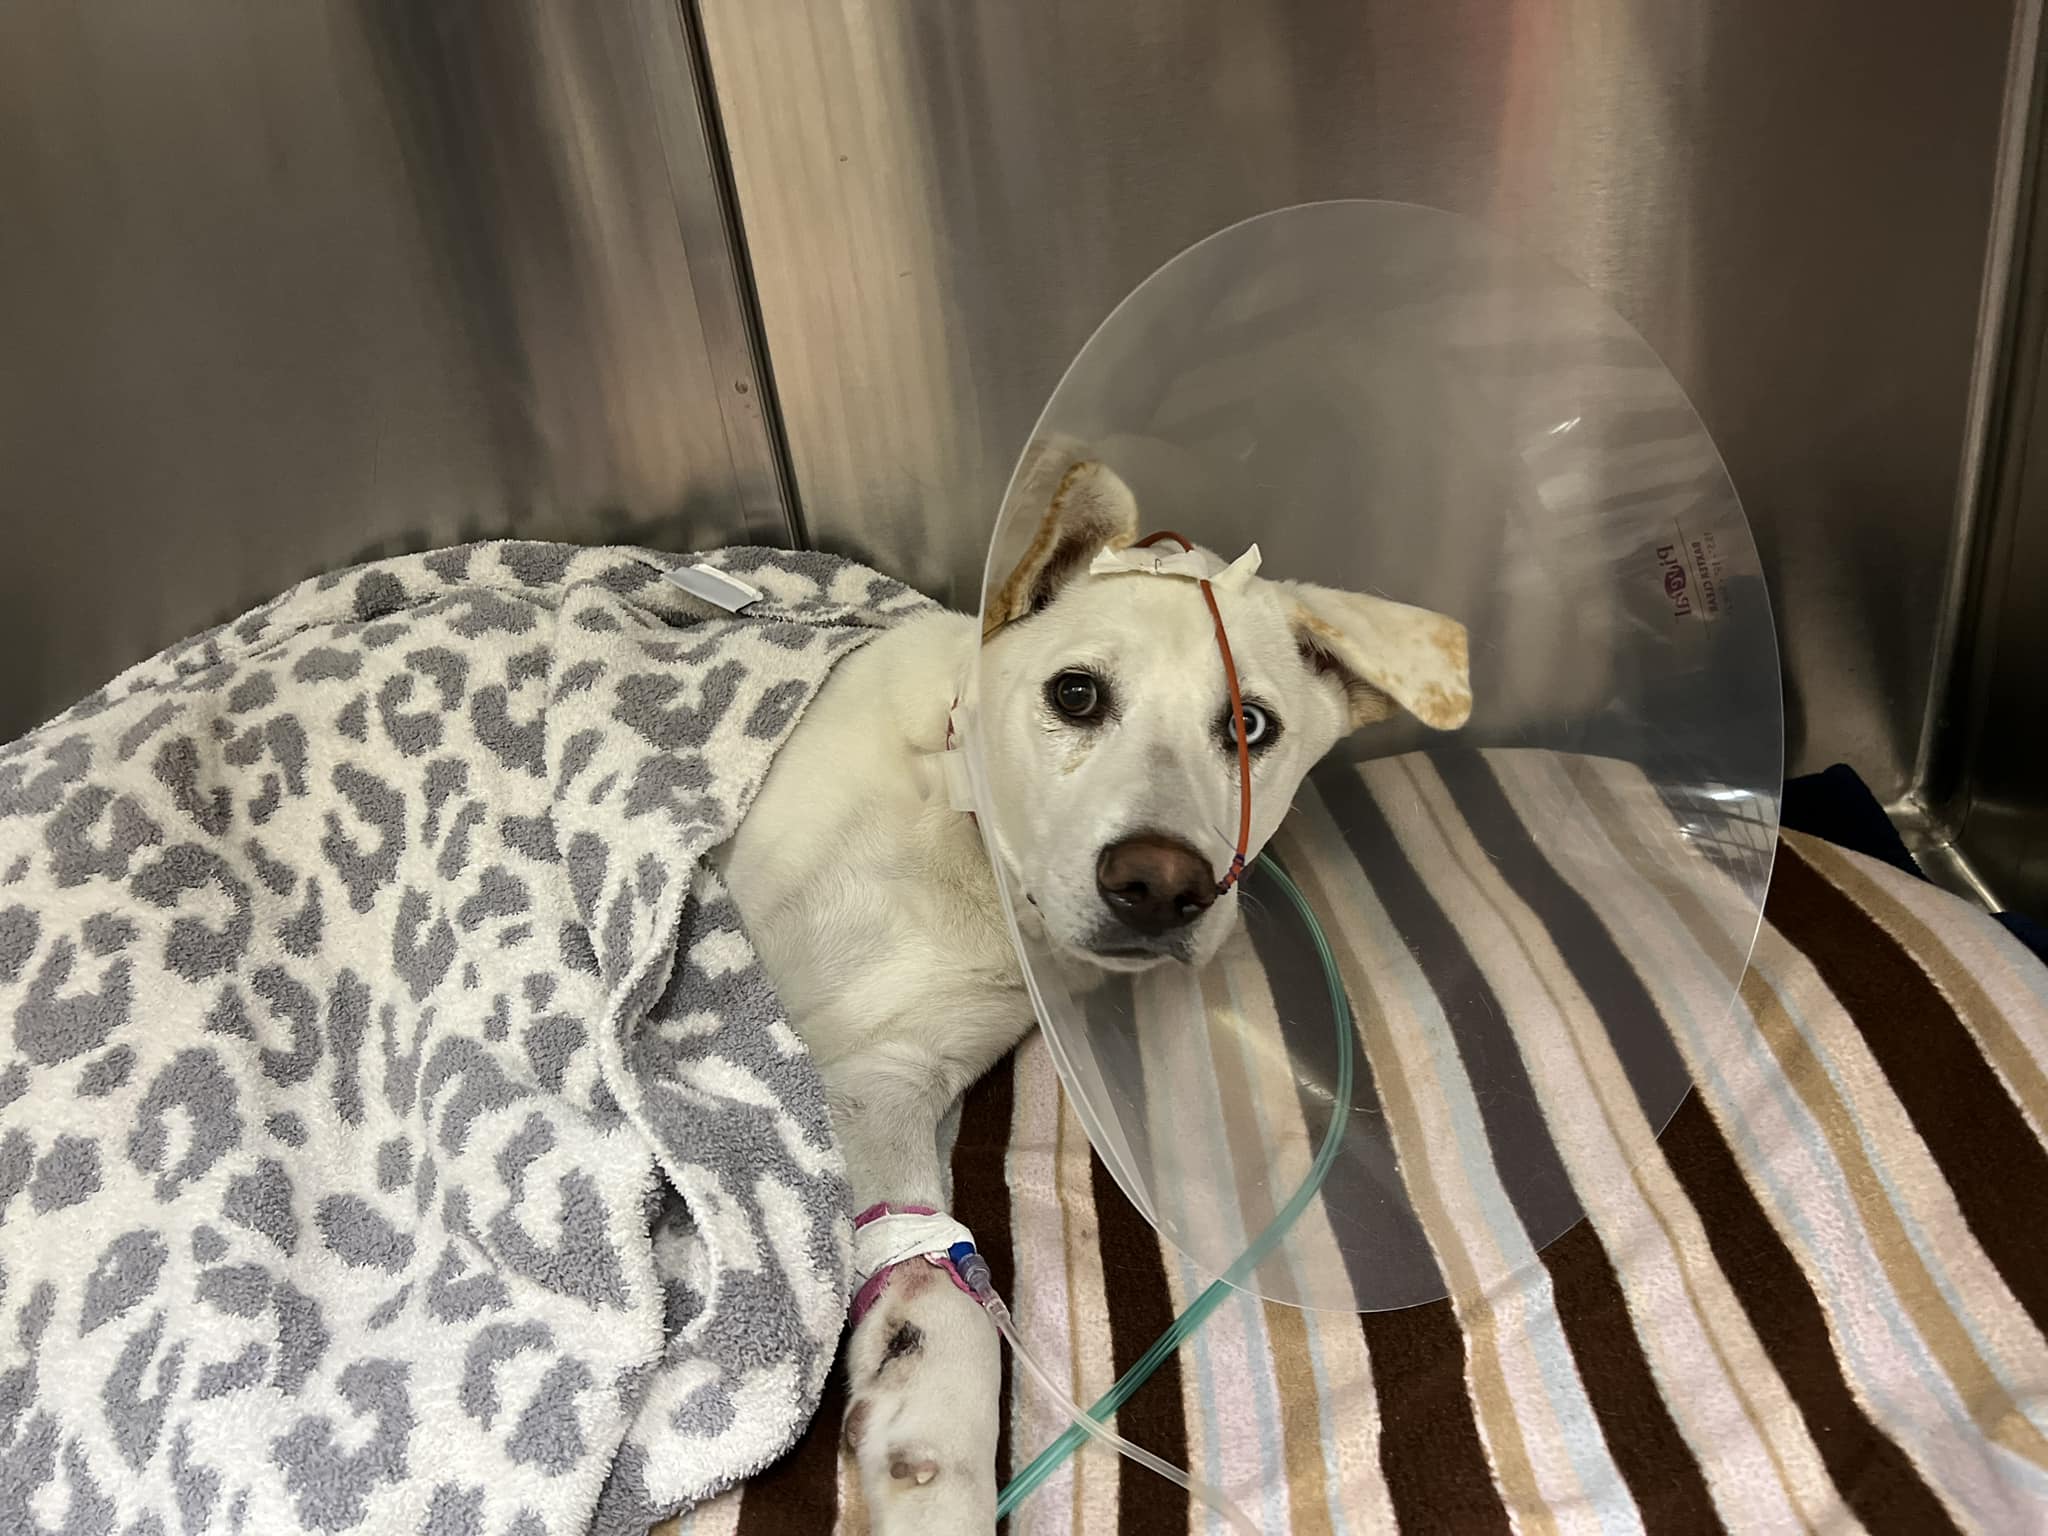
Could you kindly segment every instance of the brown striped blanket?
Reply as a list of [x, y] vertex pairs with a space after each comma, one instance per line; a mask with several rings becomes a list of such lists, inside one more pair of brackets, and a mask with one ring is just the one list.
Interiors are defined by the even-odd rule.
[[[1664, 1021], [1698, 1087], [1624, 1179], [1584, 1177], [1583, 1131], [1630, 1145], [1633, 1102], [1593, 1069], [1544, 1081], [1553, 1143], [1590, 1217], [1525, 1263], [1479, 1179], [1434, 1168], [1432, 1244], [1455, 1300], [1356, 1316], [1234, 1298], [1121, 1412], [1122, 1431], [1224, 1488], [1269, 1532], [1489, 1531], [2048, 1532], [2048, 972], [1997, 924], [1939, 891], [1861, 856], [1788, 834], [1737, 1008]], [[1106, 1389], [1206, 1282], [1146, 1226], [1093, 1154], [1036, 1036], [970, 1094], [953, 1154], [954, 1211], [973, 1227], [1027, 1334], [1086, 1402]], [[1502, 856], [1438, 857], [1451, 805], [1473, 817], [1527, 804], [1509, 753], [1442, 768], [1411, 758], [1360, 770], [1372, 808], [1346, 807], [1347, 824], [1382, 817], [1371, 878], [1413, 883], [1395, 917], [1426, 972], [1485, 976], [1526, 1053], [1531, 976], [1567, 975], [1584, 1012], [1608, 1019], [1649, 1004], [1629, 913], [1642, 892], [1575, 888], [1572, 873]], [[835, 1382], [808, 1437], [771, 1472], [665, 1528], [682, 1536], [864, 1530], [855, 1480], [835, 1441], [842, 1405]], [[1179, 1490], [1089, 1447], [1017, 1510], [1008, 1529], [1033, 1536], [1206, 1532], [1219, 1527]], [[1063, 1425], [1022, 1374], [1006, 1374], [1000, 1467], [1015, 1472]], [[1382, 1086], [1413, 1067], [1372, 1055]]]

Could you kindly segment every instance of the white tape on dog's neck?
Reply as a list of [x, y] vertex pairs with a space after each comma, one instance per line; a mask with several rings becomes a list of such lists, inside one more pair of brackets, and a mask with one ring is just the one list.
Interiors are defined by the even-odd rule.
[[1261, 555], [1255, 542], [1236, 560], [1226, 565], [1220, 558], [1203, 549], [1181, 550], [1158, 545], [1142, 548], [1134, 546], [1103, 550], [1095, 556], [1089, 568], [1092, 575], [1147, 574], [1193, 580], [1208, 580], [1212, 586], [1225, 591], [1240, 589], [1260, 569]]
[[969, 711], [956, 696], [948, 712], [944, 751], [926, 755], [934, 760], [936, 772], [952, 809], [972, 815], [978, 810], [970, 769], [964, 748], [964, 732], [961, 728]]
[[970, 770], [963, 751], [955, 750], [938, 754], [939, 769], [951, 809], [972, 815], [979, 809], [974, 792]]

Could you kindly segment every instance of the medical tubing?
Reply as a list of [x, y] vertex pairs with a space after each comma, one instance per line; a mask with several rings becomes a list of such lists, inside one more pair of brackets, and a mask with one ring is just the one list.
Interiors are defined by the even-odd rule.
[[1238, 1290], [1285, 1235], [1322, 1186], [1341, 1149], [1352, 1102], [1354, 1075], [1353, 1018], [1332, 947], [1303, 894], [1274, 857], [1261, 853], [1254, 865], [1273, 878], [1307, 926], [1323, 969], [1337, 1034], [1337, 1080], [1331, 1120], [1315, 1159], [1301, 1186], [1222, 1277], [1210, 1284], [1100, 1400], [1081, 1416], [1018, 1342], [1006, 1311], [996, 1322], [1016, 1354], [1045, 1389], [1074, 1417], [1076, 1421], [1001, 1490], [997, 1510], [1000, 1519], [1036, 1490], [1091, 1434], [1201, 1496], [1235, 1522], [1244, 1518], [1157, 1459], [1102, 1429], [1100, 1422], [1114, 1414], [1172, 1353], [1176, 1352], [1227, 1296]]
[[[1227, 685], [1239, 773], [1239, 828], [1230, 865], [1215, 887], [1218, 895], [1224, 894], [1241, 879], [1246, 866], [1252, 821], [1250, 745], [1246, 725], [1240, 680], [1212, 583], [1202, 578], [1198, 584], [1214, 626], [1214, 633]], [[1188, 539], [1172, 530], [1162, 530], [1137, 541], [1133, 547], [1143, 549], [1168, 538], [1179, 544], [1184, 552], [1193, 553], [1194, 547]]]
[[1014, 1356], [1055, 1403], [1072, 1418], [1076, 1427], [1124, 1456], [1184, 1488], [1192, 1496], [1206, 1504], [1244, 1536], [1260, 1536], [1258, 1529], [1226, 1495], [1107, 1428], [1071, 1399], [1024, 1345], [1006, 1306], [992, 1290], [977, 1296]]

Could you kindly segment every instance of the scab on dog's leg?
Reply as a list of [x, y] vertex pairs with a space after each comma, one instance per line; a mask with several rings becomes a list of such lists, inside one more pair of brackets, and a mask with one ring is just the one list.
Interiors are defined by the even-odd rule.
[[[937, 1268], [915, 1261], [899, 1266], [853, 1331], [847, 1350], [849, 1402], [841, 1439], [856, 1465], [874, 1536], [993, 1532], [995, 1524], [995, 1460], [1000, 1386], [1000, 1337], [980, 1306]], [[946, 1103], [934, 1089], [903, 1083], [891, 1067], [863, 1074], [858, 1063], [843, 1063], [825, 1075], [857, 1202], [944, 1206], [936, 1131]]]

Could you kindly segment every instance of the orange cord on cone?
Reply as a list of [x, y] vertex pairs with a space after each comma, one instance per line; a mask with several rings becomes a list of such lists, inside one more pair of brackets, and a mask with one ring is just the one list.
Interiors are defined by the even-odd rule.
[[[1211, 583], [1206, 579], [1199, 579], [1199, 586], [1210, 611], [1227, 681], [1236, 740], [1240, 778], [1240, 824], [1236, 848], [1228, 873], [1217, 885], [1218, 894], [1226, 893], [1240, 878], [1246, 863], [1251, 825], [1251, 788], [1250, 757], [1240, 684], [1224, 625]], [[1185, 537], [1169, 530], [1162, 530], [1137, 541], [1133, 547], [1146, 548], [1162, 540], [1172, 539], [1185, 551], [1192, 552], [1193, 546]]]

